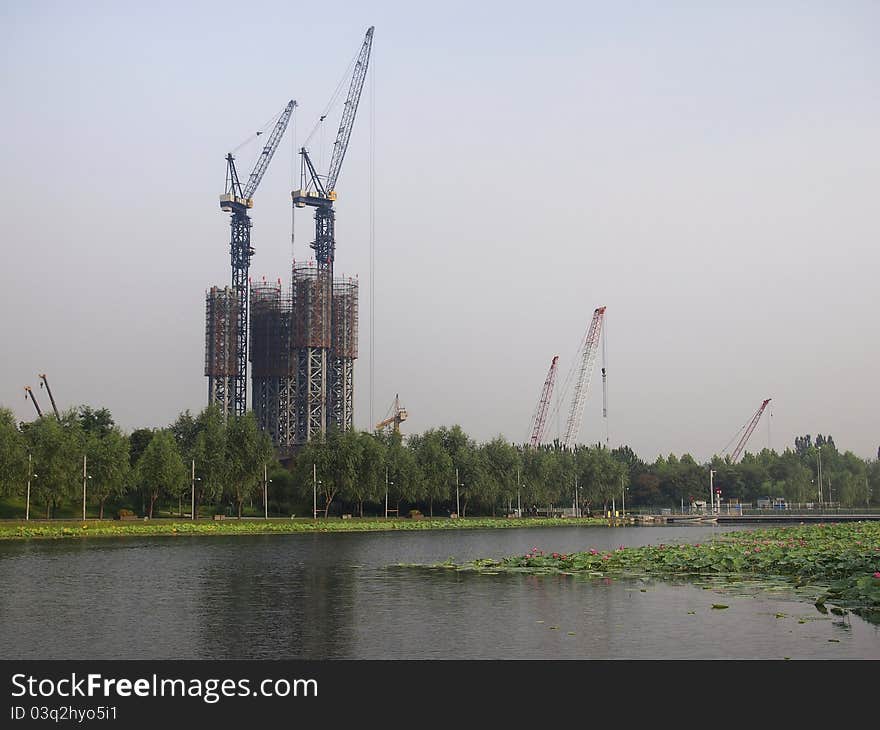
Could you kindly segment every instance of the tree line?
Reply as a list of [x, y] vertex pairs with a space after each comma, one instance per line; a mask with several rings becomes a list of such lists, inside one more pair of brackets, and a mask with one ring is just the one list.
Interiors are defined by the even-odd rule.
[[[479, 444], [455, 424], [404, 437], [392, 432], [334, 431], [305, 445], [292, 460], [278, 462], [268, 436], [259, 429], [252, 414], [224, 419], [218, 408], [211, 405], [195, 416], [186, 410], [169, 427], [122, 432], [107, 410], [81, 406], [56, 417], [51, 414], [27, 423], [16, 423], [11, 411], [0, 408], [0, 495], [22, 498], [30, 473], [30, 501], [50, 518], [61, 505], [76, 505], [82, 498], [84, 460], [88, 505], [93, 514], [104, 518], [107, 504], [146, 516], [181, 513], [193, 503], [197, 516], [223, 512], [230, 515], [261, 514], [266, 508], [274, 515], [351, 514], [401, 514], [415, 508], [428, 515], [495, 515], [521, 506], [524, 515], [577, 505], [585, 513], [625, 502], [628, 507], [657, 508], [708, 500], [710, 479], [723, 500], [753, 503], [763, 497], [781, 497], [798, 504], [821, 501], [846, 507], [875, 506], [880, 498], [880, 464], [837, 449], [831, 435], [798, 436], [792, 449], [746, 453], [737, 464], [722, 455], [700, 464], [690, 454], [661, 456], [651, 462], [640, 459], [628, 445], [610, 449], [600, 444], [566, 449], [557, 443], [534, 448], [509, 442], [501, 436]], [[268, 506], [263, 505], [263, 489], [269, 494]]]
[[[274, 451], [269, 437], [259, 430], [252, 414], [225, 420], [217, 407], [209, 407], [196, 417], [185, 411], [169, 428], [140, 428], [127, 435], [115, 424], [109, 410], [82, 406], [66, 411], [58, 418], [50, 414], [31, 422], [16, 424], [12, 412], [0, 407], [0, 494], [22, 496], [29, 483], [30, 505], [43, 507], [46, 518], [52, 517], [59, 506], [81, 500], [85, 481], [87, 503], [103, 518], [106, 504], [135, 506], [143, 516], [153, 518], [157, 503], [181, 508], [185, 498], [195, 502], [196, 514], [202, 504], [229, 504], [241, 516], [243, 504], [257, 492], [266, 464], [274, 461]], [[200, 474], [194, 479], [190, 466], [194, 462], [200, 463]]]

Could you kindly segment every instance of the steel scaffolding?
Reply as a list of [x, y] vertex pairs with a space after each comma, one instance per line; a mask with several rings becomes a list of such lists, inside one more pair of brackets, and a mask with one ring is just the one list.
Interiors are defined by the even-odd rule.
[[252, 403], [259, 424], [272, 438], [279, 451], [288, 453], [334, 426], [346, 431], [353, 427], [353, 379], [354, 361], [357, 357], [358, 317], [358, 282], [350, 278], [333, 280], [328, 269], [310, 264], [294, 263], [290, 294], [285, 298], [280, 282], [252, 284], [250, 295], [251, 328], [250, 357], [252, 368]]
[[236, 346], [238, 338], [239, 299], [235, 290], [229, 287], [212, 287], [206, 294], [206, 321], [205, 374], [208, 378], [208, 402], [218, 404], [226, 417], [231, 411], [234, 404], [234, 385], [239, 374]]
[[354, 361], [357, 357], [358, 319], [358, 282], [350, 278], [334, 282], [333, 295], [329, 384], [330, 388], [329, 417], [329, 425], [335, 425], [341, 430], [350, 430], [353, 426], [353, 375]]

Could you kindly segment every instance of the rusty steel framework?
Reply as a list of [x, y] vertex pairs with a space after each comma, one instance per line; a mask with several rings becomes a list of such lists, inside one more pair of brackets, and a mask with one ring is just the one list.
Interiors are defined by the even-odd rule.
[[530, 431], [529, 443], [531, 447], [536, 448], [541, 444], [543, 438], [546, 421], [556, 377], [559, 356], [557, 355], [552, 358], [550, 367], [542, 389], [536, 409], [532, 419], [532, 425]]
[[295, 263], [293, 267], [292, 286], [292, 308], [294, 343], [294, 426], [292, 440], [297, 445], [305, 443], [315, 436], [326, 432], [328, 417], [328, 364], [331, 340], [332, 272], [325, 268]]
[[310, 264], [294, 263], [289, 293], [286, 297], [280, 282], [252, 284], [250, 289], [251, 337], [249, 352], [252, 369], [252, 400], [254, 412], [260, 426], [269, 434], [281, 453], [289, 455], [297, 447], [332, 427], [347, 430], [353, 428], [353, 379], [354, 361], [357, 357], [358, 317], [358, 281], [350, 278], [333, 281], [327, 269]]
[[287, 445], [286, 435], [289, 418], [289, 381], [291, 341], [290, 299], [283, 297], [280, 280], [277, 284], [266, 283], [252, 284], [250, 292], [250, 356], [252, 380], [252, 407], [259, 426], [270, 435], [275, 445]]
[[358, 282], [353, 279], [338, 279], [334, 282], [331, 325], [331, 342], [329, 372], [329, 425], [334, 425], [341, 430], [350, 430], [353, 426], [353, 377], [354, 361], [357, 357], [358, 321]]
[[239, 330], [238, 325], [239, 302], [236, 291], [230, 287], [212, 287], [206, 294], [206, 323], [205, 374], [208, 378], [208, 403], [218, 403], [224, 414], [228, 414], [234, 399], [234, 383], [239, 374], [236, 347]]

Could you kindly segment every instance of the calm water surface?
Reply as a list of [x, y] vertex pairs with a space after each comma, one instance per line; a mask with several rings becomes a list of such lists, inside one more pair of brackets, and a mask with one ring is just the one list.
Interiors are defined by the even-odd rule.
[[[812, 604], [786, 592], [762, 592], [755, 597], [682, 583], [588, 580], [566, 576], [479, 575], [397, 568], [396, 563], [430, 563], [523, 553], [535, 545], [546, 552], [679, 542], [701, 542], [733, 527], [590, 527], [213, 537], [187, 537], [10, 542], [0, 544], [0, 651], [6, 659], [197, 659], [252, 658], [256, 659], [497, 658], [545, 659], [684, 658], [880, 658], [880, 629], [856, 616], [820, 615]], [[727, 610], [712, 610], [713, 602], [729, 605]]]

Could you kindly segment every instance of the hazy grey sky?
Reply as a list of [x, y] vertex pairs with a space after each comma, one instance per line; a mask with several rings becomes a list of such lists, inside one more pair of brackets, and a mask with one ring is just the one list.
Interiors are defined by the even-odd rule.
[[[124, 428], [169, 424], [181, 410], [204, 407], [204, 289], [229, 282], [229, 219], [217, 207], [225, 172], [224, 156], [295, 97], [301, 107], [255, 198], [252, 276], [289, 281], [293, 132], [302, 142], [373, 23], [373, 80], [369, 80], [338, 187], [336, 271], [361, 280], [360, 359], [356, 367], [356, 426], [369, 427], [369, 169], [371, 98], [375, 95], [376, 182], [375, 419], [383, 417], [397, 391], [410, 414], [405, 433], [457, 422], [481, 441], [499, 434], [523, 441], [551, 358], [558, 353], [564, 378], [595, 306], [607, 305], [610, 444], [628, 443], [644, 457], [689, 451], [700, 460], [720, 451], [766, 397], [772, 397], [773, 416], [755, 431], [750, 447], [790, 445], [797, 434], [831, 432], [839, 446], [873, 458], [880, 443], [877, 314], [880, 153], [880, 4], [876, 3], [337, 2], [325, 13], [313, 2], [1, 2], [0, 13], [4, 226], [3, 238], [0, 403], [32, 419], [22, 386], [30, 384], [49, 408], [36, 374], [46, 371], [59, 404], [107, 406]], [[598, 373], [585, 412], [582, 441], [605, 438]], [[298, 212], [295, 256], [309, 259], [313, 222]], [[251, 146], [238, 157], [245, 176], [257, 152]], [[324, 136], [329, 147], [338, 123], [338, 107]]]

